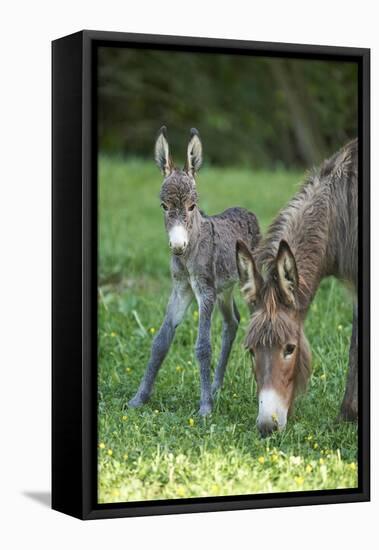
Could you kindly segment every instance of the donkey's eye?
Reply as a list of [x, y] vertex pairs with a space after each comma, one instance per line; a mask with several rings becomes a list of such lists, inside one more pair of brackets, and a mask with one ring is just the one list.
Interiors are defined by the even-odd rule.
[[168, 207], [165, 203], [161, 203], [161, 208], [162, 206], [163, 210], [168, 211]]
[[287, 344], [284, 351], [284, 356], [286, 357], [292, 355], [296, 347], [294, 344]]
[[192, 205], [188, 207], [189, 212], [190, 211], [193, 211], [196, 205], [194, 204], [192, 204]]

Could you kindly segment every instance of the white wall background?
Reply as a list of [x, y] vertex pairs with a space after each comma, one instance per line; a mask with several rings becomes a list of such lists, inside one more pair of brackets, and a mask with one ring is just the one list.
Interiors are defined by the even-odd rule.
[[[50, 129], [51, 120], [50, 73], [50, 40], [84, 28], [91, 29], [200, 36], [367, 47], [372, 47], [372, 159], [373, 249], [375, 245], [379, 221], [374, 211], [379, 207], [377, 177], [379, 65], [376, 3], [371, 0], [356, 2], [349, 0], [289, 0], [260, 2], [237, 0], [148, 1], [82, 0], [16, 2], [2, 3], [0, 63], [0, 148], [1, 154], [0, 189], [0, 267], [1, 287], [0, 310], [1, 336], [0, 359], [0, 501], [1, 547], [6, 548], [94, 548], [205, 548], [208, 543], [214, 548], [237, 548], [241, 546], [260, 548], [299, 549], [375, 547], [378, 539], [378, 467], [377, 438], [379, 391], [375, 366], [378, 349], [375, 332], [378, 321], [378, 308], [373, 308], [373, 503], [357, 504], [100, 521], [84, 523], [52, 511], [39, 500], [46, 500], [50, 482]], [[373, 282], [378, 278], [378, 259], [373, 250]], [[374, 285], [372, 303], [377, 303], [378, 293]], [[38, 499], [32, 498], [27, 493], [37, 493]]]

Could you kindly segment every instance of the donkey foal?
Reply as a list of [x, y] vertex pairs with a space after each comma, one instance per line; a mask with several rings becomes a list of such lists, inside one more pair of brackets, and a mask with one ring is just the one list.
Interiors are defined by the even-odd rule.
[[[199, 210], [195, 176], [202, 163], [202, 145], [197, 130], [192, 128], [187, 150], [187, 160], [184, 170], [176, 170], [170, 156], [165, 127], [161, 127], [155, 146], [155, 159], [165, 178], [162, 185], [160, 195], [172, 256], [171, 264], [172, 290], [164, 320], [152, 344], [151, 354], [145, 373], [135, 396], [129, 403], [129, 407], [138, 407], [149, 400], [157, 373], [170, 347], [177, 327], [183, 319], [188, 307], [195, 295], [199, 309], [198, 334], [195, 351], [200, 370], [201, 390], [199, 414], [204, 415], [211, 413], [214, 394], [222, 385], [228, 359], [239, 323], [239, 314], [233, 298], [233, 288], [238, 280], [235, 250], [237, 240], [243, 240], [251, 250], [255, 248], [260, 238], [259, 226], [255, 215], [242, 208], [231, 208], [218, 215], [208, 217]], [[210, 335], [212, 315], [216, 301], [223, 319], [222, 344], [220, 357], [215, 372], [213, 383], [211, 386], [211, 344]]]

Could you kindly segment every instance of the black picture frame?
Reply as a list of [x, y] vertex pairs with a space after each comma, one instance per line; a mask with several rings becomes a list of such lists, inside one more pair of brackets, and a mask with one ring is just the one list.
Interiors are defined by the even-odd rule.
[[[52, 316], [52, 508], [81, 519], [113, 518], [117, 517], [306, 505], [366, 501], [370, 500], [370, 49], [291, 44], [94, 31], [82, 31], [54, 41], [52, 45], [52, 159], [53, 265]], [[96, 404], [97, 362], [97, 128], [96, 89], [97, 48], [104, 45], [188, 51], [201, 51], [315, 59], [328, 59], [357, 62], [359, 69], [359, 296], [359, 458], [358, 488], [228, 497], [217, 497], [108, 504], [97, 504], [97, 408]]]

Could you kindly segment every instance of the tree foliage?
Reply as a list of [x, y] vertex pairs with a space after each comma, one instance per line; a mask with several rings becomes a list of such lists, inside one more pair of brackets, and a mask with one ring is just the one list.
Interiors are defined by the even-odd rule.
[[99, 145], [103, 152], [151, 158], [154, 141], [158, 130], [163, 124], [168, 127], [170, 143], [179, 156], [178, 163], [184, 159], [185, 144], [190, 127], [197, 127], [203, 139], [206, 161], [219, 165], [250, 165], [255, 167], [310, 166], [336, 150], [357, 134], [357, 105], [358, 85], [356, 64], [347, 62], [293, 59], [139, 49], [107, 48], [99, 49], [98, 90]]

